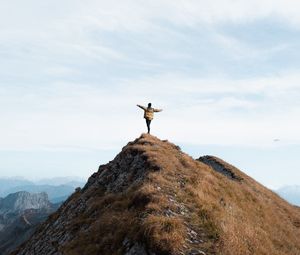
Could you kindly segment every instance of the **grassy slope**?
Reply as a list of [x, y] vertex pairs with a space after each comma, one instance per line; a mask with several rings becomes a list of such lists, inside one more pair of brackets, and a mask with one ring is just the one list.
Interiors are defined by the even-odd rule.
[[144, 243], [151, 250], [161, 254], [183, 254], [193, 249], [198, 249], [210, 254], [232, 255], [237, 254], [270, 254], [275, 255], [300, 254], [300, 211], [283, 200], [278, 196], [232, 166], [219, 159], [215, 159], [244, 179], [240, 182], [232, 180], [200, 162], [181, 152], [178, 147], [166, 141], [162, 141], [150, 135], [142, 135], [140, 138], [124, 147], [121, 154], [136, 153], [135, 157], [142, 157], [146, 159], [145, 170], [146, 174], [141, 182], [131, 185], [122, 192], [116, 193], [108, 192], [100, 187], [96, 188], [89, 188], [84, 191], [75, 193], [58, 213], [52, 215], [47, 224], [55, 222], [62, 210], [66, 211], [84, 195], [87, 205], [86, 209], [68, 223], [67, 230], [73, 233], [75, 237], [72, 241], [57, 249], [66, 254], [101, 254], [105, 255], [124, 254], [125, 249], [123, 243], [125, 238], [135, 242]]

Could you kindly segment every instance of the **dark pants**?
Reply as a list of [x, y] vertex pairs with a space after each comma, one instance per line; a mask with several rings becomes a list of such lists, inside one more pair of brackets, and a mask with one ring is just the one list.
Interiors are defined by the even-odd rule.
[[151, 120], [147, 119], [146, 118], [147, 130], [148, 128], [148, 133], [150, 133], [150, 128]]

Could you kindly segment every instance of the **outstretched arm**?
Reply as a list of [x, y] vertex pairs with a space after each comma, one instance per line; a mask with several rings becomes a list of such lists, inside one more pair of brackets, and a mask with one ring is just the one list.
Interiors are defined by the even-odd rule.
[[147, 109], [143, 106], [137, 104], [138, 107], [144, 110], [145, 110]]
[[154, 112], [160, 112], [164, 110], [161, 109], [154, 109]]

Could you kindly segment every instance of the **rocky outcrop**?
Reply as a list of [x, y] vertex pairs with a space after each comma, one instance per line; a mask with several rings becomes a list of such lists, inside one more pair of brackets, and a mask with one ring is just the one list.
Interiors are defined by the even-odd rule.
[[216, 157], [212, 156], [203, 156], [197, 159], [199, 161], [209, 166], [214, 170], [224, 175], [233, 180], [240, 181], [244, 180], [243, 179], [237, 172], [239, 171], [232, 166], [221, 160]]
[[45, 192], [33, 194], [30, 193], [25, 191], [21, 191], [16, 193], [10, 194], [6, 197], [4, 199], [0, 200], [0, 214], [4, 214], [20, 212], [24, 211], [28, 209], [50, 209], [52, 206], [48, 199], [48, 195]]

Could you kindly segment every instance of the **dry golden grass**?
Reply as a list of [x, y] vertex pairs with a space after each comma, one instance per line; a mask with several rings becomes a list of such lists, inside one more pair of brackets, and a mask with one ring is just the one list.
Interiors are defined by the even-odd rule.
[[160, 215], [149, 215], [143, 223], [144, 233], [145, 237], [149, 240], [149, 247], [154, 250], [158, 250], [162, 254], [173, 254], [181, 248], [185, 241], [186, 233], [184, 225], [182, 220], [176, 217], [168, 217]]
[[[219, 162], [244, 179], [240, 182], [234, 181], [221, 174], [214, 171], [206, 165], [196, 161], [187, 155], [178, 151], [177, 147], [171, 144], [162, 142], [154, 137], [146, 136], [140, 141], [146, 140], [152, 143], [152, 146], [144, 145], [143, 149], [146, 150], [150, 161], [160, 166], [161, 171], [152, 173], [149, 176], [150, 181], [156, 185], [163, 187], [165, 194], [176, 194], [179, 199], [190, 208], [190, 215], [195, 212], [201, 215], [201, 212], [205, 212], [204, 222], [199, 221], [195, 223], [199, 226], [204, 226], [207, 236], [211, 238], [210, 243], [211, 247], [218, 247], [218, 254], [230, 255], [235, 254], [300, 254], [300, 229], [297, 223], [300, 219], [300, 214], [299, 209], [289, 204], [274, 193], [258, 183], [245, 174], [224, 161], [216, 158]], [[182, 180], [185, 186], [176, 185], [178, 180]], [[182, 217], [188, 223], [191, 219]]]
[[[183, 152], [176, 146], [166, 141], [162, 141], [153, 136], [145, 134], [123, 148], [121, 154], [134, 153], [135, 157], [143, 157], [146, 161], [144, 170], [146, 174], [141, 182], [129, 186], [124, 191], [115, 193], [106, 191], [102, 189], [88, 189], [81, 194], [87, 198], [87, 209], [68, 223], [68, 229], [74, 233], [74, 239], [66, 245], [58, 249], [66, 255], [87, 254], [119, 255], [124, 254], [125, 249], [122, 243], [126, 237], [133, 242], [144, 243], [146, 247], [159, 254], [177, 254], [195, 248], [203, 250], [207, 254], [230, 255], [245, 255], [249, 254], [262, 255], [300, 255], [300, 209], [292, 206], [275, 194], [232, 166], [221, 160], [217, 159], [222, 164], [233, 171], [244, 180], [234, 181], [215, 171], [207, 165], [195, 160]], [[202, 241], [198, 243], [189, 242], [189, 233], [192, 229]], [[76, 194], [69, 202], [75, 201], [81, 197]], [[54, 214], [53, 219], [58, 217]]]

